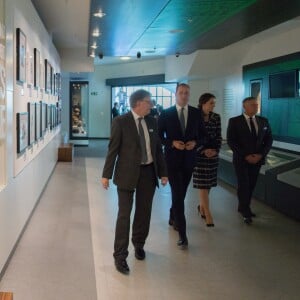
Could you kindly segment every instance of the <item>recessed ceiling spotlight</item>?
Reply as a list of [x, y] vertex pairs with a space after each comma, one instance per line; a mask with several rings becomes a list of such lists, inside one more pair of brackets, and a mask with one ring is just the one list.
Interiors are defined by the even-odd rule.
[[132, 58], [128, 56], [123, 56], [119, 58], [122, 60], [129, 60]]
[[92, 36], [95, 37], [99, 37], [101, 34], [99, 30], [97, 29], [93, 31]]
[[106, 14], [100, 10], [98, 10], [100, 11], [93, 14], [95, 17], [103, 18]]
[[93, 58], [95, 57], [95, 52], [91, 52], [89, 56]]
[[185, 31], [181, 29], [173, 29], [168, 31], [170, 32], [169, 33], [173, 34], [182, 33]]

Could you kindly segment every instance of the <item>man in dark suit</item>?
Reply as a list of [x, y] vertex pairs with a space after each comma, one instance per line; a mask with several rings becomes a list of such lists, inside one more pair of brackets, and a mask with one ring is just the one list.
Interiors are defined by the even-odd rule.
[[132, 231], [132, 242], [135, 248], [135, 257], [140, 260], [145, 259], [144, 245], [149, 232], [152, 203], [156, 185], [158, 186], [158, 177], [161, 178], [162, 185], [166, 185], [168, 180], [167, 175], [167, 171], [157, 130], [157, 122], [152, 116], [146, 116], [150, 113], [151, 106], [150, 93], [144, 90], [137, 90], [130, 97], [131, 112], [115, 118], [112, 124], [111, 135], [108, 152], [103, 170], [102, 181], [102, 185], [106, 190], [109, 186], [109, 181], [114, 173], [113, 181], [117, 186], [119, 208], [115, 234], [114, 251], [115, 265], [118, 271], [124, 274], [129, 274], [129, 268], [126, 261], [128, 252], [130, 225], [130, 216], [132, 208], [134, 192], [135, 192], [135, 212]]
[[190, 93], [190, 87], [186, 84], [178, 84], [176, 91], [176, 105], [162, 111], [158, 121], [159, 133], [161, 139], [164, 146], [164, 151], [168, 170], [169, 180], [171, 188], [172, 198], [172, 204], [170, 212], [169, 224], [174, 226], [179, 233], [179, 238], [177, 245], [182, 249], [186, 249], [188, 245], [188, 241], [186, 231], [186, 220], [184, 212], [184, 201], [195, 163], [196, 154], [196, 150], [199, 145], [199, 133], [200, 129], [204, 131], [204, 125], [199, 110], [193, 107], [188, 105]]
[[258, 103], [255, 97], [248, 97], [243, 100], [244, 113], [241, 115], [230, 119], [229, 122], [227, 132], [227, 142], [233, 152], [233, 162], [237, 178], [237, 193], [239, 202], [238, 211], [242, 214], [245, 223], [250, 224], [252, 223], [252, 218], [256, 216], [251, 210], [250, 206], [252, 196], [257, 180], [261, 166], [265, 163], [265, 159], [272, 145], [273, 140], [270, 126], [266, 118], [256, 115], [258, 111]]

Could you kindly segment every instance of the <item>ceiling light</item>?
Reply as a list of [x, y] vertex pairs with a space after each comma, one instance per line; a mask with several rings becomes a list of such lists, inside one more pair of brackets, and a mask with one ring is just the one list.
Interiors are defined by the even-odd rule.
[[94, 30], [92, 34], [93, 37], [99, 37], [101, 34], [99, 30], [97, 29], [98, 30]]
[[91, 52], [89, 56], [94, 58], [95, 56], [95, 52]]
[[100, 11], [93, 14], [96, 18], [97, 17], [101, 18], [105, 16], [106, 14], [100, 10], [98, 10]]
[[127, 56], [123, 56], [119, 58], [122, 60], [130, 60], [132, 58]]
[[95, 43], [89, 47], [93, 48], [91, 49], [97, 49], [97, 45]]

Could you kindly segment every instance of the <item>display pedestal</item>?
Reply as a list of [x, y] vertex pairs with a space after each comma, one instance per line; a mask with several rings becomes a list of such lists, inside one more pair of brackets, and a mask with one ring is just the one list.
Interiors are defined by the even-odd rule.
[[0, 292], [0, 300], [13, 300], [13, 294], [9, 292]]
[[58, 161], [71, 162], [73, 161], [74, 152], [74, 148], [72, 143], [67, 143], [69, 144], [61, 144], [58, 149]]

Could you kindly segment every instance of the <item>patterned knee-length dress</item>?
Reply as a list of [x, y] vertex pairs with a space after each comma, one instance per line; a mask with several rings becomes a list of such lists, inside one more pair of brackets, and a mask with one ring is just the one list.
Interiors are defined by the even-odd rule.
[[193, 187], [199, 189], [209, 189], [217, 185], [217, 173], [219, 161], [218, 155], [214, 157], [210, 158], [206, 157], [203, 153], [203, 150], [208, 149], [215, 149], [219, 153], [222, 141], [221, 130], [221, 122], [220, 115], [212, 112], [209, 115], [208, 121], [205, 124], [206, 132], [207, 136], [205, 140], [204, 147], [197, 154], [196, 163], [193, 174]]

